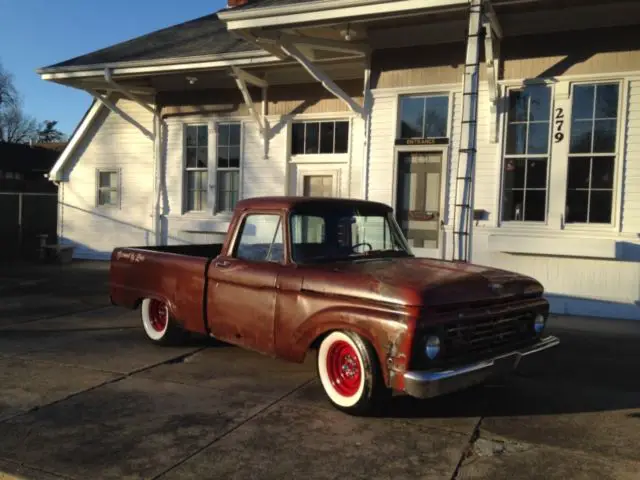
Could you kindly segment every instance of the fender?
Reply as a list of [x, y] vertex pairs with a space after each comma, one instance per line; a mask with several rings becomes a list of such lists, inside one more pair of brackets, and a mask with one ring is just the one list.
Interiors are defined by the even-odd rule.
[[348, 330], [358, 334], [370, 342], [377, 354], [386, 384], [389, 386], [396, 371], [405, 371], [410, 355], [411, 340], [413, 336], [413, 323], [407, 315], [396, 312], [352, 307], [336, 306], [317, 312], [306, 320], [292, 333], [292, 354], [303, 362], [306, 353], [317, 339], [334, 330]]

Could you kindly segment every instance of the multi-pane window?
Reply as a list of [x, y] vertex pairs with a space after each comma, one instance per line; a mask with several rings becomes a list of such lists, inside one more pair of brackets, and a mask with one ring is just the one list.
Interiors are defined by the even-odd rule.
[[343, 154], [348, 152], [349, 134], [349, 121], [332, 121], [320, 121], [294, 122], [292, 125], [292, 138], [291, 151], [292, 155], [325, 154]]
[[186, 143], [185, 147], [186, 151], [185, 173], [186, 181], [186, 211], [202, 211], [207, 209], [208, 181], [208, 129], [207, 125], [188, 125], [186, 128]]
[[118, 172], [114, 170], [107, 171], [103, 170], [97, 173], [98, 186], [97, 189], [97, 204], [100, 206], [118, 206]]
[[234, 209], [239, 197], [241, 141], [241, 123], [219, 123], [218, 128], [217, 159], [217, 180], [216, 184], [217, 194], [216, 210], [219, 212], [231, 211]]
[[567, 184], [565, 215], [565, 223], [592, 223], [607, 224], [612, 222], [613, 188], [614, 170], [617, 146], [617, 127], [619, 92], [619, 84], [615, 83], [608, 84], [575, 85], [573, 89], [570, 145]]
[[551, 87], [544, 85], [532, 85], [520, 90], [509, 91], [503, 178], [502, 207], [502, 221], [546, 221], [547, 177], [549, 158], [549, 138], [551, 107]]
[[448, 112], [449, 108], [449, 97], [444, 95], [424, 95], [420, 96], [404, 96], [400, 97], [400, 138], [414, 138], [447, 137]]

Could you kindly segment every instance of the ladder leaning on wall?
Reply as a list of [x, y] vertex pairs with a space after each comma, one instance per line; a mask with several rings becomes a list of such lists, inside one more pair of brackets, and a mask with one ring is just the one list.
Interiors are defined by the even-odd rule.
[[476, 145], [477, 131], [480, 58], [480, 38], [484, 4], [484, 0], [470, 0], [469, 24], [466, 41], [466, 53], [464, 69], [462, 115], [457, 167], [455, 176], [453, 226], [453, 238], [452, 260], [468, 262], [470, 255], [470, 240], [471, 235], [474, 181], [474, 174], [477, 150]]

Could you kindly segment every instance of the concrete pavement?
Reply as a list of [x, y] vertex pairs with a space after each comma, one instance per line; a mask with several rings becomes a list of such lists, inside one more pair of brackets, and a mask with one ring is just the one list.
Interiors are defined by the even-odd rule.
[[551, 331], [560, 337], [563, 344], [543, 357], [522, 364], [519, 374], [511, 379], [428, 401], [395, 396], [385, 418], [365, 419], [346, 416], [330, 407], [316, 379], [313, 356], [302, 365], [290, 364], [208, 340], [197, 340], [177, 348], [156, 347], [145, 341], [137, 314], [109, 306], [105, 293], [106, 269], [86, 264], [65, 271], [58, 267], [0, 274], [0, 386], [0, 477], [41, 479], [76, 478], [178, 478], [281, 478], [570, 479], [640, 479], [640, 348], [640, 329], [633, 324], [608, 329], [604, 322], [581, 329], [577, 319], [559, 319], [551, 323]]

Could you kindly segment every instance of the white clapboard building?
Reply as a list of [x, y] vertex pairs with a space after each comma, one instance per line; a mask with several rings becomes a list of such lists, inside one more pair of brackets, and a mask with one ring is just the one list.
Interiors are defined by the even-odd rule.
[[63, 243], [73, 245], [76, 258], [107, 259], [114, 246], [217, 242], [227, 229], [231, 211], [238, 199], [269, 195], [319, 195], [364, 198], [391, 204], [417, 255], [470, 261], [530, 274], [544, 284], [554, 312], [640, 320], [640, 1], [552, 0], [236, 0], [220, 11], [38, 70], [41, 78], [85, 91], [95, 99], [49, 177], [59, 184], [59, 235]]

